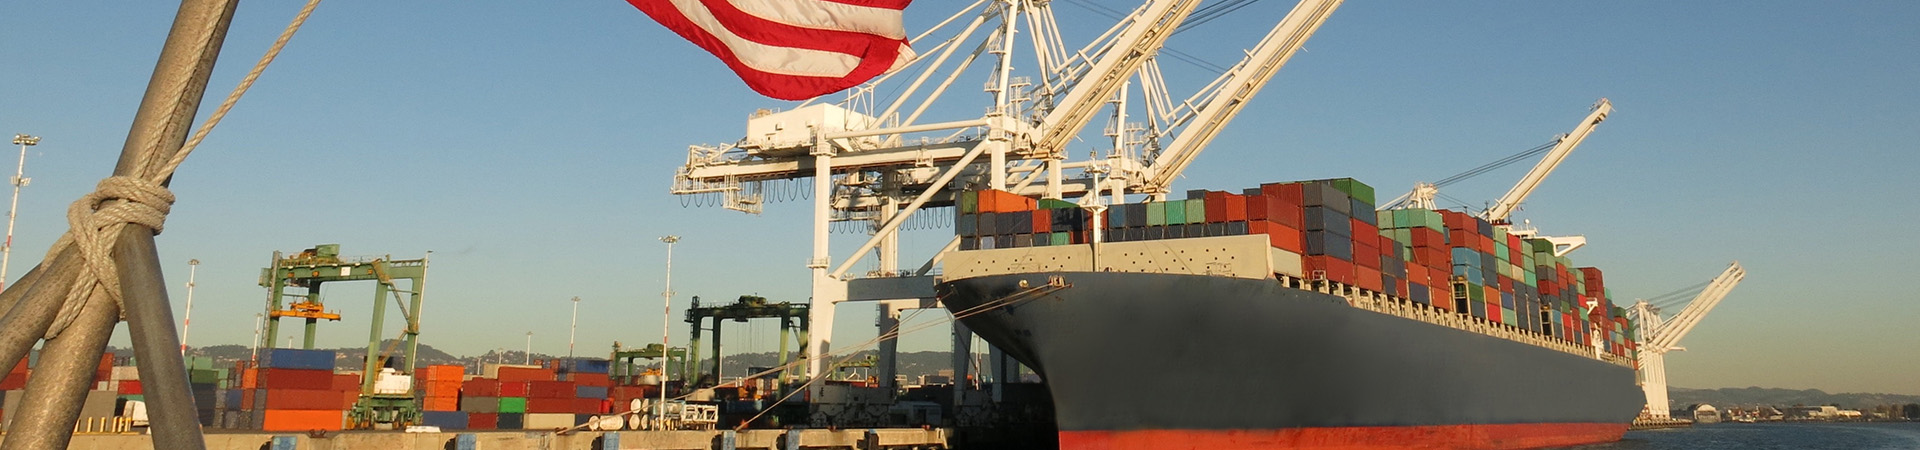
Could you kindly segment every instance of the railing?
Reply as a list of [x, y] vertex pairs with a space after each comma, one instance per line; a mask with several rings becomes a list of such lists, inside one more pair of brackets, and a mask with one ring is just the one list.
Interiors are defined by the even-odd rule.
[[1286, 287], [1323, 293], [1342, 297], [1353, 307], [1370, 311], [1462, 330], [1555, 350], [1574, 355], [1592, 358], [1598, 353], [1598, 359], [1621, 366], [1633, 367], [1632, 361], [1626, 357], [1596, 351], [1593, 347], [1574, 343], [1560, 339], [1547, 337], [1509, 325], [1495, 323], [1463, 313], [1452, 312], [1413, 302], [1408, 299], [1381, 293], [1338, 282], [1323, 280], [1310, 280], [1284, 275], [1277, 275], [1279, 284]]

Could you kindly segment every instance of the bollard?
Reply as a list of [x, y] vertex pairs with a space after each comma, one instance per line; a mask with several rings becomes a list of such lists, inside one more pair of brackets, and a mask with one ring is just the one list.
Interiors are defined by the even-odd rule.
[[620, 450], [620, 432], [605, 432], [599, 439], [599, 445], [595, 448], [598, 450]]
[[453, 448], [456, 450], [478, 450], [477, 437], [474, 433], [459, 433], [455, 435]]
[[862, 444], [863, 448], [867, 450], [877, 450], [881, 449], [881, 440], [876, 430], [872, 429], [867, 429], [864, 434]]
[[296, 436], [274, 436], [270, 442], [270, 450], [298, 450], [298, 441]]

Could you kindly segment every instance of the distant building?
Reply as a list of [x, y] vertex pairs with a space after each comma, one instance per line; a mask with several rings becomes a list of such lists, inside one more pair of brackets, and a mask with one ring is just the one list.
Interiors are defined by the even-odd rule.
[[1687, 408], [1687, 413], [1684, 417], [1690, 417], [1697, 423], [1717, 423], [1722, 421], [1722, 417], [1718, 409], [1708, 404], [1696, 404]]

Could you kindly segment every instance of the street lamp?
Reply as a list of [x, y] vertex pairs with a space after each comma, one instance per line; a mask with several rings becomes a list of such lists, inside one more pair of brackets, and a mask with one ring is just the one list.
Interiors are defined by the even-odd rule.
[[571, 299], [573, 304], [572, 319], [569, 334], [568, 359], [571, 360], [574, 358], [575, 334], [577, 327], [578, 310], [580, 298], [576, 296]]
[[10, 179], [13, 189], [12, 200], [9, 215], [7, 235], [4, 244], [0, 248], [0, 289], [4, 289], [7, 279], [7, 268], [10, 261], [11, 245], [14, 232], [18, 201], [21, 188], [30, 183], [30, 178], [24, 177], [24, 163], [28, 147], [36, 145], [41, 141], [39, 137], [22, 134], [17, 134], [11, 142], [21, 147], [16, 175]]
[[[664, 413], [667, 381], [670, 376], [667, 372], [668, 367], [670, 334], [668, 332], [671, 316], [671, 298], [674, 294], [671, 288], [672, 260], [672, 251], [674, 244], [678, 242], [680, 238], [676, 235], [670, 235], [659, 238], [661, 241], [667, 244], [666, 274], [665, 289], [663, 293], [663, 335], [660, 359], [661, 363], [661, 373], [659, 385], [660, 405], [662, 413]], [[660, 417], [664, 414], [655, 416]]]
[[190, 259], [189, 263], [190, 267], [190, 273], [189, 280], [186, 285], [187, 290], [187, 294], [180, 339], [181, 345], [181, 352], [183, 356], [186, 354], [187, 344], [188, 330], [190, 326], [190, 321], [195, 285], [195, 278], [197, 274], [197, 267], [200, 262], [196, 259]]

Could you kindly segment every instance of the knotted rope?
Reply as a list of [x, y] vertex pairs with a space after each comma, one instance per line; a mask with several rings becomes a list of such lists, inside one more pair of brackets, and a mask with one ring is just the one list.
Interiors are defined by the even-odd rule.
[[[70, 228], [51, 248], [44, 260], [49, 261], [73, 245], [82, 257], [85, 270], [71, 287], [64, 302], [44, 337], [54, 339], [72, 323], [98, 290], [116, 306], [123, 321], [125, 309], [117, 265], [112, 258], [112, 248], [122, 230], [129, 224], [143, 225], [159, 235], [175, 197], [163, 184], [194, 149], [225, 116], [275, 58], [310, 15], [320, 0], [309, 0], [269, 49], [209, 118], [181, 148], [157, 167], [145, 167], [135, 170], [140, 176], [116, 175], [102, 180], [93, 191], [70, 205], [67, 216]], [[163, 136], [158, 136], [141, 150], [147, 161], [156, 161]], [[199, 53], [214, 44], [209, 41], [203, 41]], [[183, 93], [188, 89], [174, 89]]]

